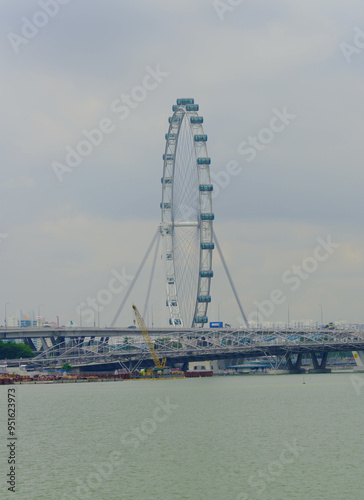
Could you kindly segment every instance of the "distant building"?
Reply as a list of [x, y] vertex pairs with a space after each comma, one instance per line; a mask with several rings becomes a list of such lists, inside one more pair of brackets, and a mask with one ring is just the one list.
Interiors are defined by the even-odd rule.
[[191, 371], [212, 371], [216, 374], [220, 373], [224, 373], [223, 372], [228, 361], [230, 362], [231, 360], [213, 360], [209, 361], [197, 361], [189, 362], [188, 366], [188, 370]]
[[21, 315], [20, 326], [23, 327], [31, 327], [32, 325], [32, 323], [28, 315], [24, 315], [21, 311]]
[[34, 346], [38, 352], [40, 350], [42, 346], [41, 339], [39, 338], [33, 338], [31, 339], [34, 345]]
[[36, 316], [35, 320], [34, 324], [35, 322], [34, 326], [43, 327], [45, 324], [45, 318], [42, 316]]
[[17, 327], [19, 326], [19, 322], [17, 318], [14, 316], [8, 316], [7, 321], [7, 326], [10, 327]]

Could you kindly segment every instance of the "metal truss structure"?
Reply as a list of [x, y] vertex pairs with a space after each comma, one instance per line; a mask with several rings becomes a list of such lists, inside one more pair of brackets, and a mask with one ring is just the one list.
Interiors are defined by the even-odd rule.
[[[160, 357], [167, 358], [168, 365], [193, 361], [224, 359], [234, 360], [266, 356], [273, 360], [276, 366], [284, 359], [289, 369], [293, 371], [300, 369], [303, 356], [311, 355], [315, 369], [325, 369], [328, 352], [351, 351], [364, 351], [364, 332], [351, 328], [336, 329], [332, 330], [310, 328], [298, 329], [274, 329], [264, 330], [255, 328], [234, 330], [230, 329], [209, 329], [191, 328], [149, 332], [155, 349]], [[59, 339], [58, 343], [40, 352], [33, 358], [32, 363], [39, 366], [60, 366], [67, 361], [74, 366], [95, 363], [118, 363], [129, 372], [141, 365], [149, 365], [153, 362], [149, 351], [139, 330], [131, 330], [128, 335], [96, 338], [85, 337], [81, 335], [77, 337]]]

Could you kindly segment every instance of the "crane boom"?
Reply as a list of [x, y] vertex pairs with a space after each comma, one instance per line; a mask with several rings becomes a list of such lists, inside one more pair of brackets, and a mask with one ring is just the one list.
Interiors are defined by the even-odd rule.
[[155, 365], [159, 369], [165, 369], [166, 357], [161, 361], [158, 356], [151, 339], [148, 331], [145, 325], [144, 321], [137, 308], [133, 303], [132, 307], [138, 324], [143, 336]]

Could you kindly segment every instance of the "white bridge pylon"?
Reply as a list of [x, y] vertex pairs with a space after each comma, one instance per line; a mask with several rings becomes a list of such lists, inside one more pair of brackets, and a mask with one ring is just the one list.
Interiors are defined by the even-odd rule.
[[173, 106], [173, 115], [169, 119], [169, 128], [165, 136], [166, 142], [163, 163], [161, 214], [161, 223], [143, 258], [138, 270], [111, 324], [114, 327], [154, 246], [155, 252], [143, 313], [143, 318], [147, 311], [154, 274], [159, 245], [162, 237], [166, 282], [166, 304], [169, 310], [169, 322], [171, 326], [188, 328], [203, 327], [208, 321], [207, 311], [212, 299], [210, 292], [212, 279], [214, 275], [212, 268], [212, 258], [215, 245], [245, 324], [249, 327], [248, 322], [213, 228], [214, 214], [212, 210], [212, 196], [213, 186], [211, 182], [210, 171], [211, 160], [207, 151], [207, 137], [203, 129], [203, 117], [198, 115], [199, 107], [192, 98], [177, 99], [177, 104]]

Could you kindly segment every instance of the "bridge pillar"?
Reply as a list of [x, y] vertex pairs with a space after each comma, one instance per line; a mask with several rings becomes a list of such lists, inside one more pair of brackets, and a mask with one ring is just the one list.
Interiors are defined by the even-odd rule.
[[49, 347], [47, 343], [45, 338], [43, 337], [41, 337], [41, 342], [43, 350], [45, 351], [49, 349]]
[[32, 338], [24, 338], [24, 343], [30, 347], [34, 352], [37, 350], [33, 342]]
[[314, 368], [308, 370], [308, 373], [331, 373], [331, 369], [326, 368], [326, 364], [328, 356], [328, 352], [323, 353], [323, 355], [320, 363], [314, 351], [310, 353], [311, 356]]
[[305, 373], [305, 369], [300, 365], [302, 365], [302, 361], [303, 353], [299, 353], [295, 362], [294, 364], [291, 357], [291, 356], [288, 352], [286, 355], [287, 368], [288, 367], [287, 373], [292, 374], [300, 374]]
[[183, 364], [181, 370], [185, 372], [186, 371], [188, 371], [189, 363], [190, 362], [187, 361], [183, 362]]

